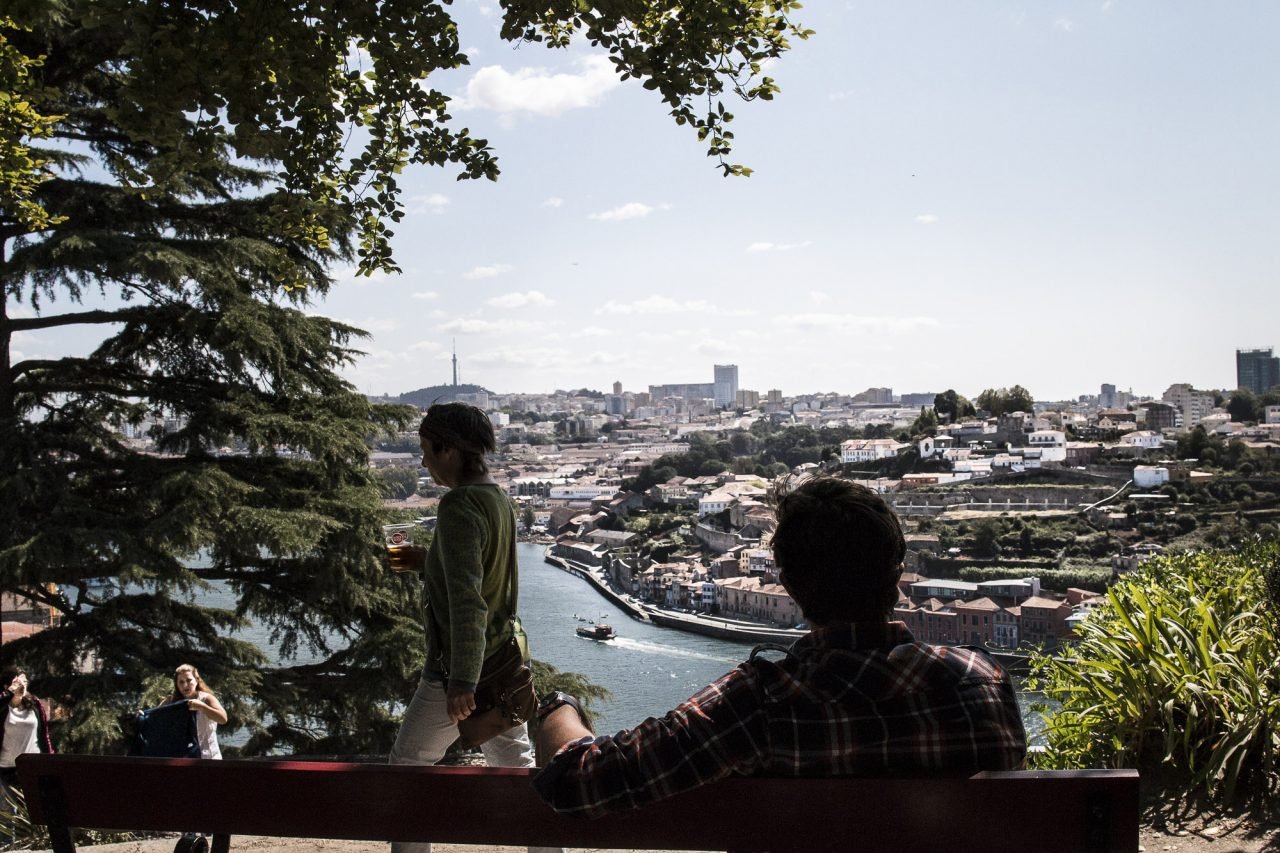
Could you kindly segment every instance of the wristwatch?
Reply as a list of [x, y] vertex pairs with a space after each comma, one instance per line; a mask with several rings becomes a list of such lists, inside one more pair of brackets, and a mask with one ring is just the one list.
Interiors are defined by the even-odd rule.
[[567, 705], [575, 710], [584, 726], [591, 728], [589, 720], [579, 701], [573, 695], [560, 691], [555, 691], [544, 695], [539, 701], [536, 712], [537, 720], [542, 721], [548, 715], [559, 707]]

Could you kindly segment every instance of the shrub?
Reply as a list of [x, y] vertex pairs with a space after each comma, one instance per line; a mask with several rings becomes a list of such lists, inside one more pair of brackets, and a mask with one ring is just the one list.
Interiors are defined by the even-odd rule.
[[1038, 658], [1031, 684], [1062, 705], [1046, 722], [1047, 750], [1036, 759], [1036, 766], [1062, 768], [1113, 767], [1168, 768], [1189, 785], [1229, 803], [1243, 781], [1258, 791], [1276, 790], [1280, 783], [1280, 645], [1277, 622], [1269, 611], [1264, 579], [1280, 559], [1280, 543], [1256, 541], [1240, 550], [1166, 556], [1151, 560], [1110, 588], [1104, 605], [1093, 611], [1080, 628], [1082, 636], [1072, 658]]

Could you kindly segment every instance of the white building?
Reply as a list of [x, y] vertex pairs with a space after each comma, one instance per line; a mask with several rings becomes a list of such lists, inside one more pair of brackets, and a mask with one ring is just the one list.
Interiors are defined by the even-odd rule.
[[1169, 472], [1167, 468], [1162, 466], [1140, 466], [1134, 468], [1133, 478], [1135, 486], [1142, 488], [1150, 488], [1169, 482]]
[[894, 457], [902, 448], [907, 446], [892, 439], [851, 439], [841, 443], [841, 463], [852, 463], [872, 461]]
[[1121, 442], [1129, 446], [1139, 447], [1149, 449], [1159, 449], [1163, 444], [1163, 439], [1160, 433], [1150, 430], [1137, 430], [1121, 436]]
[[728, 490], [718, 489], [701, 497], [698, 503], [698, 517], [722, 512], [726, 509], [737, 499], [737, 495]]
[[1199, 424], [1202, 419], [1214, 411], [1214, 399], [1213, 395], [1197, 391], [1188, 383], [1174, 383], [1163, 394], [1163, 401], [1169, 403], [1179, 410], [1182, 416], [1182, 426], [1189, 428]]
[[1039, 449], [1041, 462], [1063, 462], [1066, 458], [1066, 437], [1064, 432], [1057, 430], [1038, 430], [1031, 433], [1026, 437], [1030, 448]]

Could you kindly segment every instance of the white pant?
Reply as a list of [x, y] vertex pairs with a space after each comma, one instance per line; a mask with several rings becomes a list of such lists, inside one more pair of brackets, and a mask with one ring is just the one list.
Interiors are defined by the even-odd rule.
[[[391, 751], [389, 760], [391, 764], [435, 765], [458, 736], [457, 724], [449, 719], [444, 685], [423, 675], [404, 715], [401, 727]], [[480, 746], [489, 767], [535, 767], [535, 755], [524, 724], [494, 737]], [[391, 853], [431, 853], [430, 842], [394, 842]], [[531, 848], [529, 853], [558, 853], [560, 848]]]

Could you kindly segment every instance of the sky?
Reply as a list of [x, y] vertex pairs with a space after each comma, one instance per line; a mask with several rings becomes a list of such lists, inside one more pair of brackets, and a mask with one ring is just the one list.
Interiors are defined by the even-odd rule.
[[368, 330], [364, 354], [344, 375], [364, 393], [389, 395], [450, 381], [455, 346], [461, 380], [502, 394], [576, 388], [646, 390], [649, 384], [711, 382], [713, 364], [738, 364], [740, 388], [796, 394], [887, 386], [900, 393], [1024, 385], [1041, 401], [1096, 394], [1102, 382], [1157, 397], [1174, 381], [1209, 389], [1235, 386], [1234, 349], [1280, 346], [1280, 50], [1280, 4], [1272, 2], [970, 2], [811, 2], [795, 18], [817, 32], [767, 69], [783, 89], [774, 102], [732, 103], [737, 161], [756, 170], [750, 178], [725, 178], [688, 128], [677, 127], [656, 95], [616, 78], [605, 59], [585, 45], [564, 51], [500, 42], [496, 3], [460, 0], [452, 5], [471, 66], [431, 82], [456, 99], [453, 115], [496, 148], [503, 174], [498, 182], [456, 181], [453, 171], [420, 167], [403, 175], [408, 211], [392, 244], [403, 275], [356, 278], [352, 269], [334, 270], [338, 285], [313, 310]]

